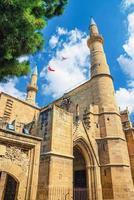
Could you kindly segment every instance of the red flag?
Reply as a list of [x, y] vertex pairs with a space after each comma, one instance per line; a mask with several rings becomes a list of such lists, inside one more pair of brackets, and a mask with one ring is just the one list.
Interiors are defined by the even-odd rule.
[[49, 66], [48, 69], [48, 71], [50, 71], [54, 72], [55, 70]]

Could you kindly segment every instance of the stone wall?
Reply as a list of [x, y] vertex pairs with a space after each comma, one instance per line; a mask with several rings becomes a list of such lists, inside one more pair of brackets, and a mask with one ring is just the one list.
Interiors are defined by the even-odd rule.
[[133, 182], [134, 184], [134, 129], [130, 128], [132, 129], [129, 129], [125, 130], [125, 133], [127, 142], [129, 155], [131, 167], [131, 170]]
[[50, 145], [50, 149], [46, 150], [41, 154], [40, 167], [39, 180], [38, 195], [37, 199], [40, 200], [47, 200], [52, 198], [58, 200], [56, 199], [60, 199], [65, 198], [65, 194], [66, 196], [70, 190], [72, 191], [73, 185], [72, 187], [73, 179], [73, 153], [72, 126], [72, 115], [69, 113], [55, 106], [51, 109], [52, 115], [52, 122], [52, 126], [50, 130], [48, 143], [50, 139], [51, 142]]
[[28, 136], [21, 134], [21, 135], [14, 132], [9, 131], [1, 129], [0, 130], [0, 172], [5, 172], [13, 177], [17, 181], [18, 185], [16, 197], [19, 200], [36, 200], [37, 187], [38, 181], [39, 160], [40, 154], [40, 145], [41, 139], [36, 137]]
[[13, 122], [15, 119], [15, 128], [16, 132], [20, 132], [21, 133], [25, 123], [26, 124], [32, 122], [35, 118], [37, 121], [39, 113], [40, 109], [25, 102], [4, 93], [1, 93], [0, 96], [0, 117], [1, 123], [8, 122]]

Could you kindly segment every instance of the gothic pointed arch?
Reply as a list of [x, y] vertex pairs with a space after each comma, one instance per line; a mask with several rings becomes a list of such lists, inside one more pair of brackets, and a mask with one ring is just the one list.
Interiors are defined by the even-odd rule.
[[[75, 140], [73, 145], [74, 153], [74, 163], [75, 161], [75, 153], [77, 150], [77, 154], [81, 155], [80, 156], [79, 160], [80, 159], [79, 163], [82, 163], [82, 159], [83, 161], [83, 168], [79, 168], [86, 171], [86, 181], [87, 185], [86, 185], [88, 192], [87, 191], [89, 200], [90, 199], [101, 200], [99, 199], [98, 198], [98, 187], [101, 192], [101, 188], [99, 188], [100, 183], [100, 179], [97, 178], [99, 174], [99, 163], [97, 163], [93, 149], [90, 143], [87, 142], [86, 139], [80, 136]], [[85, 169], [84, 166], [84, 162], [85, 164]], [[75, 167], [74, 165], [74, 169], [75, 171]], [[76, 174], [76, 172], [73, 173]]]
[[95, 162], [95, 158], [94, 155], [93, 150], [90, 144], [88, 144], [86, 140], [84, 140], [86, 139], [82, 137], [78, 137], [74, 142], [74, 148], [78, 148], [81, 149], [82, 152], [84, 157], [87, 164], [90, 163], [90, 165], [94, 166], [96, 161]]
[[20, 166], [14, 163], [11, 163], [10, 160], [6, 160], [6, 162], [2, 162], [0, 166], [0, 172], [3, 173], [3, 172], [6, 173], [7, 177], [8, 175], [11, 180], [12, 177], [12, 181], [13, 179], [15, 183], [16, 182], [17, 191], [16, 192], [18, 200], [25, 199], [25, 192], [26, 188], [24, 188], [25, 182], [27, 181], [27, 177], [26, 172], [22, 170]]
[[16, 200], [18, 196], [19, 184], [19, 180], [15, 177], [17, 176], [15, 176], [10, 173], [8, 173], [4, 171], [0, 171], [0, 199], [5, 200]]

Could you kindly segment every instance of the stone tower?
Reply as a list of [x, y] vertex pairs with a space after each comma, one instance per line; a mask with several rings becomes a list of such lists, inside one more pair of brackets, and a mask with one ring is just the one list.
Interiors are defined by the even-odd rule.
[[103, 47], [103, 37], [99, 33], [98, 28], [94, 20], [91, 18], [90, 31], [90, 36], [87, 43], [90, 49], [91, 65], [91, 79], [93, 87], [94, 104], [99, 106], [99, 111], [100, 138], [97, 139], [101, 174], [102, 189], [103, 199], [120, 199], [125, 200], [129, 199], [130, 200], [134, 198], [134, 191], [131, 174], [127, 145], [124, 132], [123, 133], [122, 126], [120, 116], [116, 102], [114, 93], [113, 80], [110, 74], [109, 66], [108, 66], [106, 58]]
[[37, 66], [35, 66], [34, 70], [31, 77], [31, 81], [29, 85], [27, 87], [27, 94], [26, 101], [30, 103], [31, 104], [35, 105], [36, 101], [36, 94], [38, 90], [37, 84], [37, 80], [38, 76]]

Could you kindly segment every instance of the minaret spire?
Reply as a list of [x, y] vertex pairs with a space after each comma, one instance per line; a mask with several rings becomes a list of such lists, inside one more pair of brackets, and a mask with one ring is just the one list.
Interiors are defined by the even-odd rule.
[[90, 24], [89, 28], [90, 32], [90, 36], [94, 36], [92, 35], [96, 36], [94, 35], [99, 35], [99, 33], [97, 25], [93, 17], [91, 17], [90, 20]]
[[90, 19], [90, 27], [92, 25], [96, 25], [96, 23], [94, 19], [93, 18], [92, 16]]
[[109, 74], [110, 76], [109, 66], [108, 66], [105, 54], [103, 47], [103, 38], [100, 34], [96, 23], [95, 22], [93, 18], [91, 18], [89, 30], [90, 30], [90, 36], [87, 42], [88, 46], [90, 49], [91, 66], [91, 77], [95, 76], [99, 74]]
[[38, 76], [38, 72], [37, 65], [35, 65], [34, 69], [33, 74]]
[[38, 74], [37, 66], [35, 66], [33, 72], [31, 76], [31, 81], [29, 85], [27, 87], [27, 94], [26, 101], [30, 103], [31, 104], [35, 105], [36, 101], [36, 94], [38, 90], [37, 84]]

